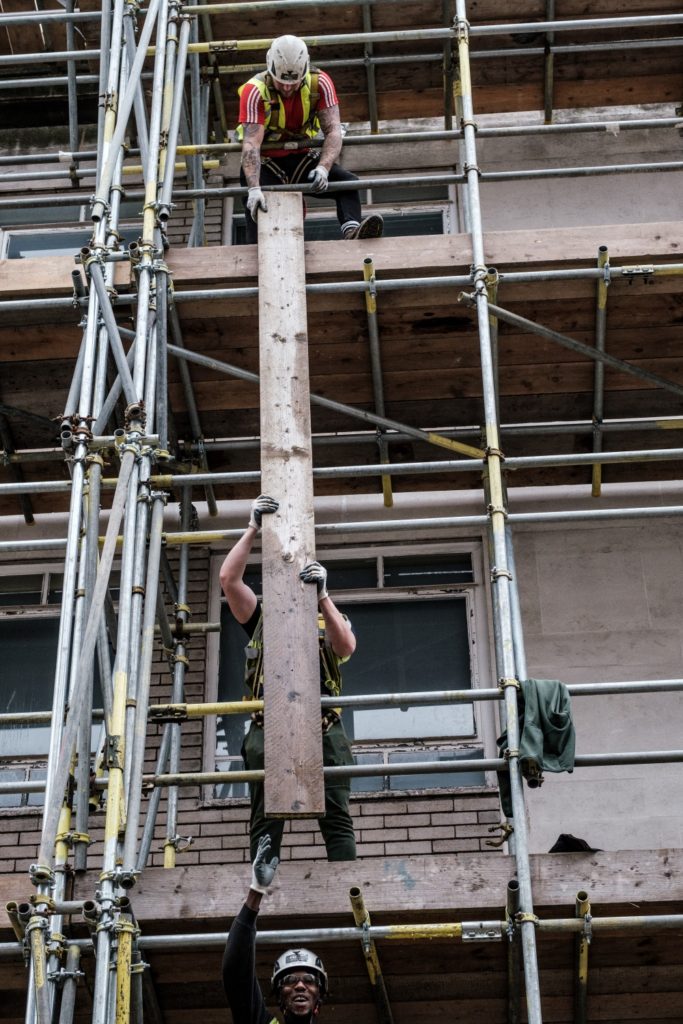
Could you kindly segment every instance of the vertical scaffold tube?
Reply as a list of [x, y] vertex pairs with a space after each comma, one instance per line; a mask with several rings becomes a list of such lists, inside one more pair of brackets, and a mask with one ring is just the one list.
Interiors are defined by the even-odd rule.
[[[587, 1017], [587, 993], [588, 975], [589, 933], [584, 926], [584, 932], [574, 937], [575, 947], [576, 969], [574, 993], [574, 1024], [585, 1024]], [[579, 891], [576, 896], [576, 916], [584, 921], [585, 925], [590, 923], [591, 909], [588, 894], [584, 891]]]
[[[177, 830], [178, 789], [174, 786], [170, 786], [167, 795], [167, 833], [164, 848], [164, 867], [169, 869], [175, 867], [178, 837]], [[190, 611], [188, 603], [189, 546], [185, 545], [179, 555], [178, 586], [176, 608], [176, 620], [183, 625], [190, 619]], [[172, 696], [173, 702], [182, 702], [184, 698], [184, 688], [187, 659], [185, 642], [177, 636], [174, 651], [174, 674]], [[169, 762], [169, 772], [177, 772], [180, 764], [181, 746], [181, 723], [175, 722], [170, 725], [171, 732]], [[181, 515], [181, 532], [186, 533], [190, 527], [191, 516], [190, 489], [185, 487], [182, 492]]]
[[[369, 938], [369, 934], [365, 933], [361, 940], [368, 976], [372, 987], [379, 1024], [393, 1024], [393, 1015], [374, 940]], [[365, 906], [361, 890], [357, 887], [352, 887], [349, 894], [355, 923], [358, 927], [369, 929], [371, 922], [370, 916]]]
[[520, 989], [521, 961], [519, 937], [515, 921], [519, 908], [519, 887], [517, 881], [513, 879], [507, 885], [506, 917], [508, 928], [508, 950], [507, 967], [508, 989], [508, 1024], [520, 1024]]
[[[604, 388], [605, 369], [604, 365], [600, 360], [596, 360], [594, 367], [593, 443], [593, 452], [600, 452], [603, 446]], [[606, 341], [607, 307], [607, 276], [597, 280], [595, 335], [595, 346], [597, 351], [604, 352]], [[602, 469], [601, 464], [596, 462], [592, 469], [592, 496], [597, 497], [601, 496]], [[605, 272], [609, 269], [609, 258], [607, 246], [599, 246], [597, 267]]]
[[78, 982], [81, 951], [79, 946], [72, 944], [67, 947], [65, 966], [65, 976], [63, 981], [59, 1020], [59, 1024], [73, 1024]]
[[136, 853], [142, 789], [142, 782], [152, 662], [154, 646], [154, 631], [156, 615], [156, 597], [159, 579], [160, 559], [165, 501], [165, 495], [155, 491], [152, 495], [153, 506], [149, 540], [149, 548], [145, 589], [145, 601], [134, 725], [132, 732], [132, 765], [128, 801], [128, 814], [123, 856], [125, 884], [131, 885], [136, 872]]
[[[371, 257], [366, 257], [363, 264], [364, 280], [369, 286], [365, 294], [366, 313], [367, 317], [374, 401], [376, 414], [385, 417], [385, 409], [381, 356], [377, 313], [374, 263]], [[393, 498], [391, 476], [386, 475], [381, 477], [384, 503], [385, 507], [393, 507]], [[389, 463], [388, 446], [382, 435], [382, 431], [378, 431], [378, 444], [381, 463]]]
[[488, 481], [490, 489], [489, 523], [494, 560], [492, 567], [492, 586], [497, 595], [494, 628], [500, 635], [507, 732], [508, 730], [510, 784], [515, 826], [515, 851], [520, 891], [520, 920], [526, 989], [528, 1024], [541, 1024], [542, 1020], [526, 818], [519, 765], [519, 732], [510, 586], [505, 530], [506, 510], [504, 505], [499, 434], [497, 418], [486, 284], [488, 269], [485, 264], [479, 188], [473, 103], [469, 57], [469, 26], [467, 21], [465, 0], [456, 0], [456, 29], [459, 59], [460, 89], [463, 107], [463, 129], [466, 158], [465, 172], [470, 205], [472, 250], [486, 427]]

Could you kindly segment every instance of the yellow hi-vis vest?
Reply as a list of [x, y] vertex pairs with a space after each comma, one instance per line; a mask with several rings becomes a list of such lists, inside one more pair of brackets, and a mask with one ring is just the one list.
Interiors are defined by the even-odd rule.
[[[261, 699], [263, 695], [263, 616], [262, 611], [253, 635], [245, 649], [246, 657], [244, 682], [249, 694], [244, 699]], [[340, 665], [349, 658], [339, 658], [332, 650], [326, 640], [324, 617], [318, 614], [318, 633], [320, 656], [322, 668], [321, 681], [331, 696], [341, 695], [342, 683]]]
[[[302, 105], [303, 119], [301, 127], [294, 132], [285, 128], [285, 109], [280, 96], [275, 89], [272, 78], [268, 72], [261, 72], [242, 85], [238, 90], [240, 97], [246, 85], [251, 84], [257, 88], [265, 106], [265, 142], [287, 141], [306, 138], [314, 138], [320, 130], [316, 109], [319, 99], [319, 70], [313, 67], [307, 73], [302, 83], [299, 93]], [[243, 125], [239, 124], [236, 130], [236, 138], [243, 139]]]

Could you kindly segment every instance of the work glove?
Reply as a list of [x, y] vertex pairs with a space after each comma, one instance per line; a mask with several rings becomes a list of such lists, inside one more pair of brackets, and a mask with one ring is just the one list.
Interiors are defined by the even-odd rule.
[[264, 894], [272, 883], [280, 859], [275, 855], [269, 862], [268, 857], [271, 845], [271, 838], [267, 833], [259, 841], [256, 856], [252, 865], [252, 878], [250, 888], [258, 892]]
[[262, 516], [265, 514], [271, 514], [276, 512], [279, 507], [279, 502], [275, 499], [267, 495], [262, 494], [253, 501], [251, 505], [251, 511], [248, 525], [260, 530], [262, 525]]
[[248, 189], [247, 204], [247, 209], [253, 220], [257, 219], [258, 210], [261, 209], [267, 213], [267, 204], [264, 194], [259, 186], [253, 186]]
[[325, 167], [318, 165], [309, 173], [308, 178], [312, 183], [312, 191], [315, 193], [321, 193], [327, 190], [328, 186], [328, 171]]
[[315, 583], [317, 587], [318, 597], [319, 601], [328, 596], [327, 585], [327, 570], [317, 560], [306, 565], [299, 575], [301, 580], [305, 583]]

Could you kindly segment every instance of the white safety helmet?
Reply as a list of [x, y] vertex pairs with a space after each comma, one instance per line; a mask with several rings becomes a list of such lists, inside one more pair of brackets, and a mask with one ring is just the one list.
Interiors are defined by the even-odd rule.
[[303, 40], [293, 35], [283, 35], [273, 40], [266, 57], [267, 70], [275, 81], [285, 84], [298, 84], [303, 80], [309, 68], [309, 57], [307, 47]]
[[279, 990], [282, 978], [293, 971], [309, 971], [318, 977], [321, 997], [324, 997], [327, 991], [328, 983], [327, 974], [321, 959], [313, 952], [307, 949], [302, 948], [298, 949], [290, 949], [285, 952], [275, 961], [271, 980], [272, 988], [276, 994]]

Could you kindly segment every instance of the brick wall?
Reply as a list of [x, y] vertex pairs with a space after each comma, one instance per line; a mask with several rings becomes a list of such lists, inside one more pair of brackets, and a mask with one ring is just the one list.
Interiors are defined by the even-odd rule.
[[[359, 857], [376, 857], [497, 851], [485, 845], [489, 826], [501, 819], [496, 792], [476, 790], [389, 796], [385, 794], [357, 794], [351, 798]], [[248, 843], [248, 799], [203, 805], [198, 787], [179, 788], [177, 835], [192, 838], [191, 846], [177, 855], [178, 865], [246, 862], [249, 858]], [[40, 808], [0, 811], [0, 873], [26, 872], [35, 859], [40, 833]], [[282, 860], [307, 860], [325, 857], [325, 848], [316, 821], [294, 820], [286, 823], [282, 852]], [[190, 558], [188, 597], [194, 623], [207, 621], [209, 551], [193, 548]], [[188, 643], [185, 697], [188, 702], [199, 702], [204, 698], [206, 669], [206, 638], [197, 636]], [[202, 767], [203, 720], [192, 720], [182, 724], [181, 772], [201, 771]], [[172, 678], [166, 655], [159, 642], [153, 660], [152, 703], [171, 701]], [[166, 796], [163, 792], [148, 864], [161, 867], [166, 833]], [[102, 852], [103, 812], [91, 817], [89, 866], [98, 867]], [[154, 773], [163, 726], [154, 725], [149, 728], [144, 772]], [[143, 803], [142, 821], [144, 825], [147, 804]], [[173, 618], [173, 607], [167, 604], [169, 618]], [[178, 563], [171, 553], [171, 564]]]

